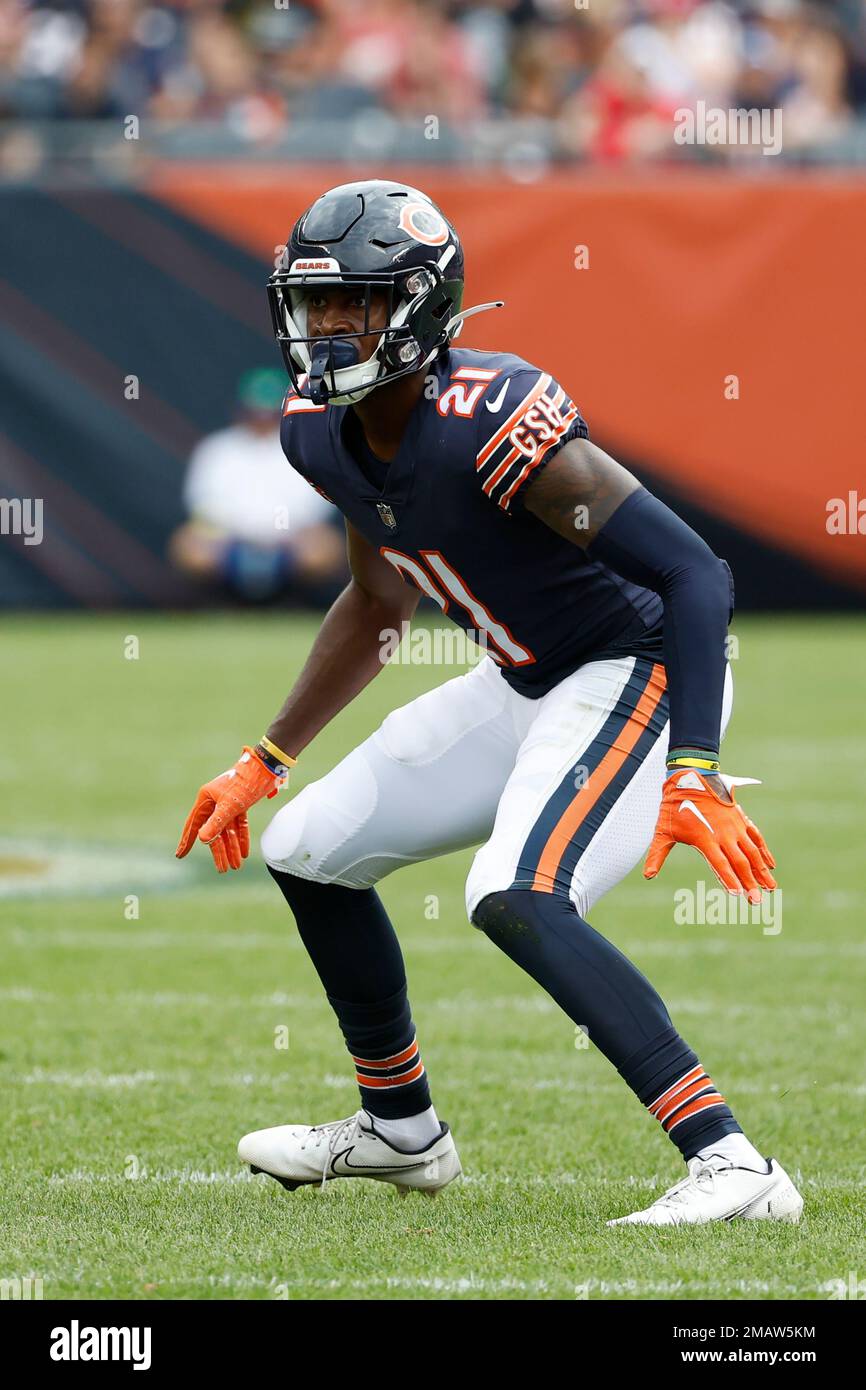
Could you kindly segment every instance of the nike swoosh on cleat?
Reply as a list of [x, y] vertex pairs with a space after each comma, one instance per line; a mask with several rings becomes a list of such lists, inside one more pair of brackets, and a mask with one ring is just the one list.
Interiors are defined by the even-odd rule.
[[772, 1191], [772, 1187], [768, 1187], [756, 1196], [751, 1198], [722, 1219], [728, 1221], [733, 1220], [742, 1216], [757, 1204], [769, 1197]]
[[680, 802], [679, 811], [689, 810], [708, 828], [713, 835], [715, 835], [715, 831], [710, 823], [693, 802], [689, 799]]
[[501, 407], [507, 391], [510, 379], [507, 379], [494, 399], [489, 401], [485, 401], [485, 405], [488, 411], [495, 413], [499, 411]]
[[340, 1176], [335, 1165], [339, 1159], [343, 1159], [345, 1165], [350, 1171], [360, 1173], [379, 1172], [406, 1173], [425, 1166], [426, 1160], [411, 1164], [386, 1167], [374, 1164], [368, 1165], [355, 1165], [349, 1162], [349, 1155], [354, 1151], [353, 1147], [333, 1156], [330, 1167], [335, 1176]]

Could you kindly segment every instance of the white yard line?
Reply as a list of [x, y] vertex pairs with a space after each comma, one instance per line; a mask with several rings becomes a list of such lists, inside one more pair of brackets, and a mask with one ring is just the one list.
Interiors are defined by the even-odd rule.
[[[138, 931], [132, 923], [128, 930], [82, 931], [59, 929], [31, 932], [14, 925], [5, 934], [8, 946], [35, 951], [60, 949], [85, 952], [186, 950], [195, 953], [219, 951], [265, 951], [279, 959], [287, 953], [302, 951], [302, 942], [287, 933], [270, 935], [247, 933], [196, 934], [168, 931]], [[866, 942], [818, 935], [814, 941], [794, 941], [784, 933], [764, 936], [759, 924], [671, 927], [683, 936], [676, 938], [629, 939], [619, 943], [628, 955], [665, 957], [724, 956], [734, 951], [741, 957], [745, 952], [774, 950], [782, 960], [842, 957], [866, 958]], [[461, 957], [487, 955], [491, 948], [467, 927], [467, 935], [448, 933], [415, 939], [411, 932], [404, 935], [401, 943], [409, 960], [415, 956], [455, 955]], [[828, 894], [822, 910], [863, 907], [866, 901], [862, 894], [845, 894], [840, 890]]]
[[[240, 1009], [267, 1011], [280, 1009], [331, 1016], [325, 998], [317, 993], [291, 994], [278, 991], [269, 994], [242, 996], [173, 991], [104, 991], [69, 994], [19, 986], [0, 987], [0, 1001], [35, 1006], [61, 1004], [66, 1008], [77, 1006], [87, 1010], [97, 1006], [104, 1013], [107, 1008], [138, 1010], [146, 1008], [227, 1010]], [[860, 1017], [851, 1006], [847, 1011], [833, 1000], [824, 1004], [756, 1003], [730, 1003], [721, 998], [673, 997], [667, 1001], [673, 1015], [695, 1015], [729, 1021], [781, 1015], [784, 1024], [833, 1026], [835, 1036], [855, 1032], [861, 1026]], [[562, 1024], [563, 1036], [571, 1039], [573, 1026], [554, 1001], [540, 992], [532, 995], [479, 996], [468, 991], [446, 997], [419, 1000], [418, 1012], [460, 1016], [475, 1013], [552, 1017]], [[483, 1048], [485, 1039], [480, 1037], [477, 1045]]]
[[[155, 1086], [171, 1089], [194, 1087], [205, 1082], [209, 1088], [240, 1088], [250, 1090], [276, 1090], [286, 1097], [293, 1082], [287, 1070], [261, 1073], [247, 1072], [210, 1073], [191, 1070], [105, 1072], [97, 1068], [58, 1070], [36, 1067], [27, 1072], [9, 1075], [4, 1078], [4, 1085], [82, 1090], [131, 1090], [143, 1086]], [[526, 1076], [509, 1072], [513, 1084], [522, 1091], [533, 1093], [551, 1092], [585, 1097], [590, 1100], [600, 1095], [627, 1096], [625, 1084], [614, 1078], [599, 1078], [596, 1073], [580, 1075], [581, 1062], [576, 1060], [577, 1073], [546, 1077]], [[773, 1102], [782, 1096], [801, 1097], [813, 1094], [817, 1083], [791, 1084], [785, 1076], [730, 1079], [725, 1088], [730, 1095], [757, 1095]], [[354, 1076], [348, 1070], [344, 1073], [327, 1073], [318, 1078], [305, 1078], [305, 1087], [317, 1086], [354, 1094], [356, 1087]], [[820, 1084], [820, 1092], [860, 1097], [866, 1095], [866, 1084], [834, 1081]], [[473, 1077], [451, 1076], [448, 1081], [449, 1090], [474, 1094], [477, 1085]]]
[[67, 1089], [129, 1089], [145, 1084], [160, 1083], [163, 1079], [157, 1073], [145, 1070], [128, 1073], [106, 1073], [93, 1069], [78, 1072], [74, 1071], [50, 1071], [36, 1068], [30, 1072], [11, 1079], [21, 1085], [60, 1087]]
[[550, 1296], [563, 1299], [630, 1294], [646, 1297], [701, 1293], [711, 1296], [732, 1290], [745, 1294], [764, 1295], [795, 1295], [823, 1287], [749, 1279], [731, 1280], [725, 1279], [712, 1283], [700, 1280], [608, 1280], [593, 1278], [582, 1280], [566, 1278], [525, 1280], [513, 1277], [498, 1278], [472, 1274], [464, 1276], [375, 1276], [363, 1279], [317, 1278], [305, 1279], [255, 1276], [227, 1271], [220, 1275], [210, 1275], [203, 1281], [206, 1287], [233, 1290], [268, 1290], [276, 1300], [298, 1293], [302, 1296], [311, 1292], [354, 1291], [368, 1295], [370, 1288], [455, 1295], [524, 1293]]
[[116, 1185], [140, 1182], [173, 1185], [232, 1185], [253, 1183], [253, 1176], [247, 1167], [234, 1170], [211, 1171], [191, 1169], [179, 1169], [157, 1170], [151, 1175], [146, 1168], [135, 1177], [128, 1177], [122, 1173], [108, 1173], [79, 1168], [63, 1173], [50, 1175], [48, 1185], [54, 1187], [88, 1185]]
[[[522, 1174], [475, 1172], [464, 1173], [452, 1190], [456, 1194], [464, 1186], [482, 1189], [507, 1187], [560, 1190], [582, 1188], [591, 1196], [598, 1189], [654, 1191], [668, 1185], [675, 1174], [673, 1170], [661, 1174], [617, 1176], [603, 1174], [591, 1175], [585, 1172], [536, 1173]], [[145, 1165], [134, 1178], [122, 1172], [109, 1172], [81, 1167], [50, 1175], [48, 1181], [50, 1186], [115, 1185], [143, 1182], [170, 1185], [232, 1185], [252, 1183], [254, 1177], [246, 1167], [205, 1170], [190, 1168], [157, 1168], [151, 1173]], [[815, 1193], [830, 1191], [862, 1191], [864, 1176], [836, 1177], [803, 1176], [798, 1169], [791, 1174], [799, 1186]], [[263, 1192], [270, 1190], [270, 1182], [264, 1176], [255, 1178]], [[333, 1194], [335, 1184], [330, 1183], [327, 1190], [329, 1197]]]

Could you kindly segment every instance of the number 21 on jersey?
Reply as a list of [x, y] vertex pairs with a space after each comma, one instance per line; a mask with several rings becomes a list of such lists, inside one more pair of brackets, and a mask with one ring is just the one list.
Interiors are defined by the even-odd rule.
[[453, 599], [471, 618], [476, 634], [475, 640], [498, 664], [514, 667], [530, 664], [535, 661], [534, 655], [517, 641], [506, 625], [496, 620], [485, 605], [474, 595], [460, 576], [438, 550], [424, 550], [420, 552], [424, 564], [403, 553], [390, 547], [380, 547], [380, 554], [406, 578], [431, 599], [447, 614]]

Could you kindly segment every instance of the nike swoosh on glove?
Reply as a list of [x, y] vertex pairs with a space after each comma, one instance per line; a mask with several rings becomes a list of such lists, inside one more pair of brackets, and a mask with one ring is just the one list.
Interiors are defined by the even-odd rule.
[[249, 854], [250, 840], [247, 812], [250, 807], [264, 797], [274, 797], [287, 780], [287, 775], [277, 776], [260, 760], [252, 749], [245, 746], [242, 755], [235, 765], [200, 788], [194, 805], [185, 823], [176, 852], [176, 857], [183, 858], [190, 852], [196, 838], [209, 846], [218, 872], [224, 873], [230, 868], [238, 870]]
[[[657, 875], [673, 846], [678, 843], [692, 846], [700, 851], [724, 887], [734, 893], [745, 893], [751, 903], [760, 903], [761, 889], [773, 890], [777, 885], [771, 871], [775, 866], [775, 861], [761, 833], [734, 799], [730, 804], [722, 801], [698, 770], [688, 769], [666, 778], [655, 834], [649, 849], [643, 875], [649, 880]], [[759, 784], [758, 779], [720, 776], [733, 799], [733, 786]]]

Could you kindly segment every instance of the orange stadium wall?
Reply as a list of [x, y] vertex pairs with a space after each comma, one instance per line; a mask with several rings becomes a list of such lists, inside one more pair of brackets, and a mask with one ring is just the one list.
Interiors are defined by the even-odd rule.
[[[738, 609], [862, 607], [866, 591], [866, 393], [863, 368], [866, 337], [866, 178], [822, 172], [748, 177], [699, 171], [558, 174], [522, 184], [443, 167], [399, 170], [399, 176], [428, 190], [460, 227], [467, 253], [467, 304], [503, 298], [506, 308], [468, 321], [462, 344], [515, 351], [555, 374], [578, 401], [596, 441], [616, 455], [699, 530], [735, 572]], [[238, 378], [249, 366], [279, 362], [263, 288], [277, 249], [299, 214], [322, 189], [347, 178], [346, 167], [198, 166], [154, 164], [143, 184], [62, 181], [0, 186], [0, 498], [43, 498], [46, 544], [30, 545], [17, 535], [0, 536], [0, 607], [185, 606], [214, 601], [168, 565], [168, 539], [184, 517], [181, 481], [195, 442], [232, 419]], [[140, 386], [131, 396], [123, 388], [132, 373]]]
[[[451, 172], [403, 169], [396, 175], [427, 190], [459, 227], [467, 252], [467, 304], [504, 297], [507, 307], [467, 324], [462, 344], [515, 351], [555, 373], [575, 396], [597, 441], [751, 537], [799, 557], [824, 576], [866, 592], [866, 393], [863, 368], [866, 339], [866, 179], [822, 173], [758, 179], [709, 174], [602, 177], [555, 176], [524, 184]], [[158, 170], [149, 192], [268, 262], [300, 211], [323, 189], [347, 177], [341, 168], [259, 169], [240, 176], [224, 168]], [[845, 530], [831, 518], [832, 498], [845, 501]]]

